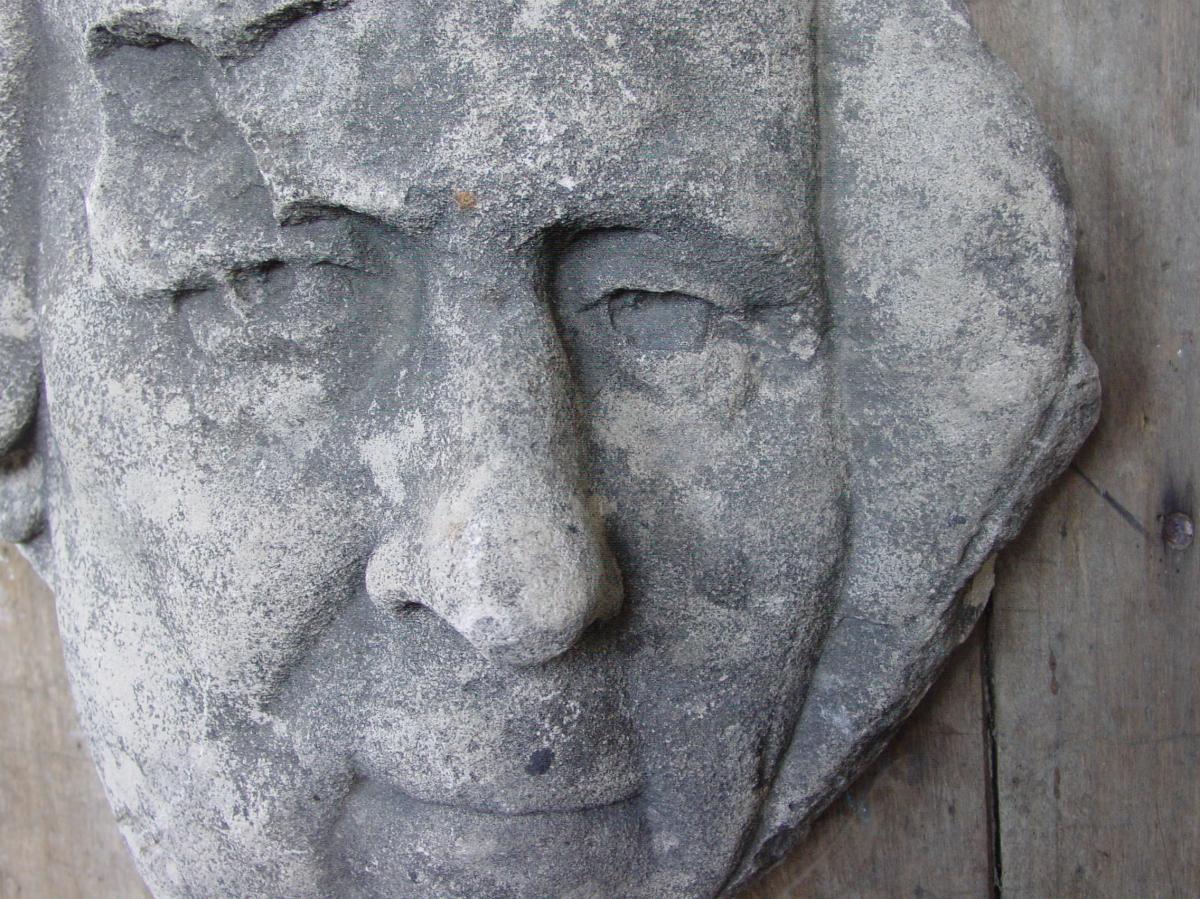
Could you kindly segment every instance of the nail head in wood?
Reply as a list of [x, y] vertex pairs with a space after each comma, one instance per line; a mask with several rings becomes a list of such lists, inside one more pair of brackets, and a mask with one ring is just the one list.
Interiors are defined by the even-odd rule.
[[1188, 515], [1181, 513], [1172, 513], [1165, 518], [1163, 530], [1163, 536], [1164, 540], [1170, 548], [1181, 551], [1187, 549], [1193, 545], [1195, 538], [1195, 523]]

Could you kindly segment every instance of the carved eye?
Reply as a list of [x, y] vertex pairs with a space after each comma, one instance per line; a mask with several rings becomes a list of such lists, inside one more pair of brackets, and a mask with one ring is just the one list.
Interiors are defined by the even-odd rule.
[[697, 352], [703, 348], [708, 338], [714, 307], [706, 301], [683, 293], [639, 290], [619, 290], [607, 296], [607, 310], [611, 326], [629, 346], [642, 351], [666, 353]]
[[327, 263], [304, 264], [271, 260], [227, 272], [219, 285], [177, 293], [176, 298], [197, 345], [208, 355], [241, 362], [280, 360], [317, 352], [346, 319], [353, 290], [349, 270]]

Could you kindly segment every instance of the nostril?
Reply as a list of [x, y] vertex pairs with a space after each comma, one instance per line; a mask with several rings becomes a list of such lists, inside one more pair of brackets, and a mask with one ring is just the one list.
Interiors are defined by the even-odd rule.
[[412, 562], [413, 554], [407, 542], [393, 535], [377, 547], [368, 562], [365, 575], [365, 584], [368, 595], [381, 608], [397, 614], [402, 614], [422, 605], [417, 598], [421, 594], [420, 585], [413, 580], [414, 566]]
[[421, 603], [409, 600], [400, 600], [395, 604], [394, 609], [396, 616], [402, 619], [408, 617], [425, 609], [425, 606]]

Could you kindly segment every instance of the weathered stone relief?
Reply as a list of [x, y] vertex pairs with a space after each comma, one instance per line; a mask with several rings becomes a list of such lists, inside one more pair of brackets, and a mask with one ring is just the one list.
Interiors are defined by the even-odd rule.
[[962, 590], [982, 562], [1017, 531], [1037, 493], [1064, 468], [1098, 414], [1097, 373], [1081, 342], [1072, 281], [1072, 223], [1053, 153], [1012, 75], [986, 53], [958, 7], [946, 0], [438, 0], [160, 0], [3, 0], [0, 58], [0, 535], [20, 543], [53, 587], [75, 696], [111, 804], [145, 880], [160, 897], [702, 897], [731, 895], [789, 850], [914, 706], [981, 610]]

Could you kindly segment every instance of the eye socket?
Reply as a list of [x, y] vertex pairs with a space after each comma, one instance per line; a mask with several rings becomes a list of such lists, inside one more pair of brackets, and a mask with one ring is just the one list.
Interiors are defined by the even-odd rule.
[[278, 306], [281, 302], [285, 302], [295, 286], [296, 278], [294, 267], [276, 259], [271, 259], [255, 265], [233, 270], [226, 276], [230, 301], [235, 312], [245, 318], [268, 306]]
[[203, 288], [176, 292], [176, 301], [198, 347], [209, 356], [239, 362], [252, 362], [301, 356], [317, 352], [347, 318], [353, 290], [349, 271], [337, 265], [327, 263], [299, 264], [272, 259], [227, 271], [220, 283]]
[[640, 351], [663, 353], [694, 353], [703, 349], [708, 339], [715, 309], [711, 303], [685, 293], [622, 289], [608, 294], [604, 301], [611, 327], [631, 347]]

